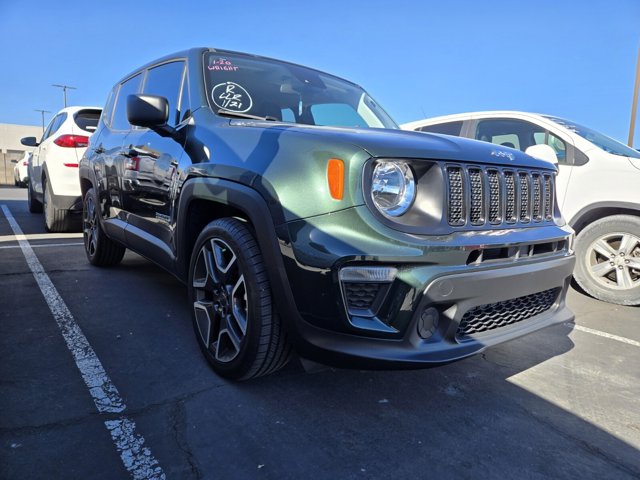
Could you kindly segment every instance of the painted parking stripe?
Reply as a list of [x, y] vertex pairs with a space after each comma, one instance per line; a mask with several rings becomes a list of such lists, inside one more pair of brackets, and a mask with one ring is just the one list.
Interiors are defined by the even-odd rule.
[[[38, 233], [36, 234], [23, 234], [26, 240], [30, 241], [37, 240], [52, 240], [75, 239], [83, 239], [83, 233]], [[10, 241], [15, 241], [15, 235], [0, 235], [0, 243]]]
[[[15, 219], [6, 205], [1, 205], [2, 210], [12, 229], [26, 260], [59, 328], [99, 412], [112, 414], [122, 413], [126, 406], [116, 387], [108, 376], [96, 354], [36, 256], [32, 248]], [[124, 465], [134, 479], [166, 479], [165, 475], [157, 460], [153, 456], [148, 447], [144, 446], [145, 441], [141, 434], [135, 434], [135, 422], [122, 416], [115, 420], [111, 419], [104, 422], [115, 444]]]
[[[38, 248], [57, 247], [78, 246], [82, 246], [85, 244], [81, 243], [55, 243], [53, 244], [42, 244], [30, 245], [32, 249], [33, 248]], [[11, 246], [0, 246], [0, 250], [5, 249], [19, 249], [23, 248], [19, 245], [13, 245]]]
[[611, 334], [579, 325], [569, 324], [571, 326], [576, 330], [606, 338], [620, 342], [638, 347], [640, 347], [640, 342], [624, 337], [616, 335]]

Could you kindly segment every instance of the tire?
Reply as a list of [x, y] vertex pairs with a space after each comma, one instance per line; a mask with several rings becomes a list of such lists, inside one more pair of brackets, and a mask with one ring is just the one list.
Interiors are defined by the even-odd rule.
[[43, 209], [42, 203], [37, 200], [33, 191], [31, 180], [29, 180], [27, 185], [28, 193], [28, 208], [30, 213], [42, 213]]
[[69, 214], [68, 210], [56, 208], [52, 202], [52, 190], [49, 182], [43, 179], [43, 206], [45, 230], [48, 232], [54, 233], [65, 232], [69, 230]]
[[597, 220], [586, 227], [577, 235], [575, 243], [576, 259], [576, 267], [574, 271], [574, 277], [582, 289], [591, 296], [606, 302], [623, 305], [640, 305], [640, 217], [628, 215], [616, 215]]
[[251, 232], [243, 222], [232, 218], [223, 218], [212, 222], [202, 231], [196, 242], [192, 253], [189, 272], [189, 297], [193, 307], [193, 324], [200, 348], [216, 373], [223, 377], [235, 380], [244, 380], [272, 373], [286, 365], [290, 357], [291, 349], [283, 325], [272, 304], [271, 289], [261, 252]]
[[122, 259], [125, 253], [126, 248], [107, 237], [100, 224], [98, 213], [99, 206], [94, 189], [89, 189], [86, 193], [83, 199], [83, 205], [82, 226], [85, 252], [90, 263], [95, 266], [106, 267], [118, 264]]

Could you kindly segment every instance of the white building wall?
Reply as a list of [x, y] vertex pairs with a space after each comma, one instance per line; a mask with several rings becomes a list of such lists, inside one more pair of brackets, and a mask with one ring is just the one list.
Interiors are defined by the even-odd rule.
[[25, 151], [33, 151], [32, 147], [26, 147], [20, 143], [20, 139], [24, 137], [33, 136], [40, 140], [43, 132], [41, 126], [6, 124], [0, 123], [0, 184], [13, 184], [13, 171], [15, 164], [10, 160], [17, 160], [23, 157]]

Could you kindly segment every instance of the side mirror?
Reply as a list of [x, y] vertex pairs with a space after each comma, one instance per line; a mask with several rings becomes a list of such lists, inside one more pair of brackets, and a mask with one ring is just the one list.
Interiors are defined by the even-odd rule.
[[25, 137], [20, 140], [22, 145], [28, 146], [31, 147], [36, 147], [40, 144], [37, 141], [36, 137]]
[[533, 157], [550, 162], [557, 168], [558, 166], [558, 159], [556, 154], [553, 148], [548, 145], [544, 144], [539, 144], [528, 147], [525, 151], [525, 153]]
[[134, 94], [127, 97], [126, 109], [128, 122], [132, 125], [150, 129], [165, 137], [172, 137], [175, 133], [175, 129], [167, 124], [169, 116], [169, 106], [168, 101], [165, 97], [153, 95]]

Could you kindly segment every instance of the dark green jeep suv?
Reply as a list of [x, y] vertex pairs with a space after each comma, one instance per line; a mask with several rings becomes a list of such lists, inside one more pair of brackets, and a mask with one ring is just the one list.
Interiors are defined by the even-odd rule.
[[79, 170], [84, 201], [83, 226], [87, 257], [93, 265], [106, 266], [120, 262], [127, 247], [165, 268], [188, 285], [197, 341], [215, 370], [225, 377], [240, 379], [267, 374], [285, 365], [294, 346], [302, 357], [345, 367], [413, 367], [437, 365], [475, 354], [486, 347], [573, 317], [564, 302], [573, 266], [572, 233], [558, 213], [555, 196], [555, 166], [512, 149], [455, 137], [400, 131], [383, 109], [359, 86], [326, 73], [282, 61], [229, 51], [200, 48], [167, 56], [130, 73], [114, 86]]

